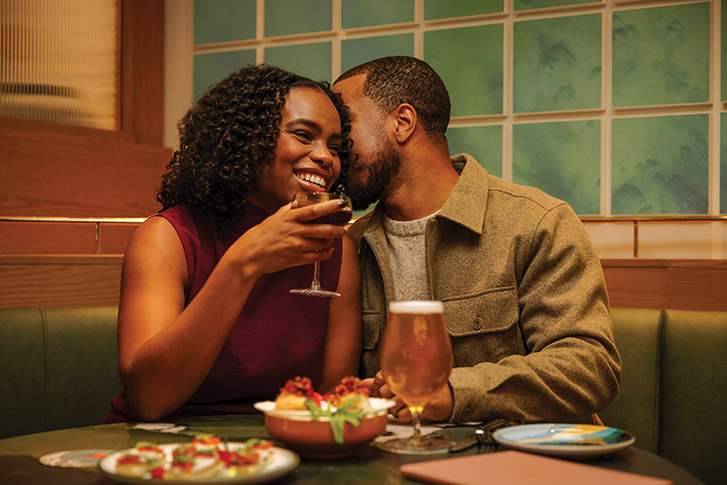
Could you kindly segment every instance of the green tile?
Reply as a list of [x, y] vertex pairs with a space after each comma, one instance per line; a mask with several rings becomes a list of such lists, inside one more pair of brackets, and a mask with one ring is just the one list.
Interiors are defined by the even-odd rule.
[[354, 39], [346, 39], [341, 42], [341, 54], [342, 58], [341, 67], [341, 73], [345, 72], [349, 69], [365, 62], [382, 57], [397, 55], [414, 56], [414, 33], [408, 33], [402, 34]]
[[708, 115], [695, 115], [670, 116], [643, 118], [615, 119], [612, 123], [612, 211], [613, 215], [636, 214], [708, 214], [708, 144], [709, 124]]
[[721, 125], [720, 123], [721, 132], [720, 168], [720, 214], [727, 214], [727, 113], [721, 113]]
[[513, 182], [523, 185], [537, 187], [552, 196], [568, 202], [577, 214], [582, 215], [600, 214], [600, 121], [595, 120], [562, 122], [523, 124], [513, 126]]
[[601, 13], [579, 16], [517, 22], [514, 26], [513, 86], [515, 113], [588, 109], [597, 109], [601, 107]]
[[459, 0], [455, 1], [449, 0], [424, 0], [424, 19], [429, 20], [480, 15], [502, 12], [504, 11], [504, 0]]
[[602, 3], [598, 0], [514, 0], [514, 10], [516, 11], [554, 7], [577, 5], [595, 3]]
[[710, 46], [710, 4], [701, 3], [613, 12], [613, 106], [618, 107], [707, 102], [709, 98]]
[[252, 39], [256, 38], [256, 0], [194, 0], [194, 45]]
[[415, 0], [342, 0], [341, 5], [342, 28], [345, 29], [411, 22], [415, 21], [414, 12]]
[[265, 37], [269, 37], [326, 31], [332, 30], [332, 0], [265, 0]]
[[440, 75], [448, 88], [452, 104], [452, 116], [463, 116], [501, 114], [503, 110], [503, 24], [497, 24], [424, 32], [424, 58]]
[[244, 50], [238, 51], [204, 54], [196, 54], [194, 57], [193, 89], [195, 102], [205, 93], [207, 89], [214, 85], [233, 72], [246, 65], [254, 64], [256, 59], [255, 50]]
[[321, 43], [304, 44], [265, 48], [264, 54], [265, 62], [319, 81], [324, 81], [331, 82], [332, 68], [332, 46], [331, 42], [319, 42]]
[[447, 131], [447, 135], [450, 155], [454, 155], [462, 153], [466, 153], [474, 157], [490, 174], [498, 177], [502, 177], [503, 153], [503, 127], [500, 125], [492, 126], [464, 127], [450, 128]]

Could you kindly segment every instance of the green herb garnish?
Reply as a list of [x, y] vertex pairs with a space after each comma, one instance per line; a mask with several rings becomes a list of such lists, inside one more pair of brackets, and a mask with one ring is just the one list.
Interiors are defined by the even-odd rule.
[[343, 436], [345, 423], [348, 422], [357, 427], [361, 425], [361, 420], [365, 414], [364, 410], [354, 409], [361, 397], [362, 396], [358, 396], [347, 401], [333, 412], [329, 409], [323, 409], [318, 406], [310, 399], [306, 400], [306, 405], [310, 411], [313, 420], [318, 420], [324, 417], [330, 418], [330, 424], [334, 439], [337, 444], [344, 444]]

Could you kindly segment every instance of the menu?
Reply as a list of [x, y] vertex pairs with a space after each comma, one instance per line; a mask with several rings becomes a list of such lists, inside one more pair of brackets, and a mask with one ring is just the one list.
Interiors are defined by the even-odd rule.
[[475, 455], [405, 464], [400, 467], [401, 473], [407, 477], [438, 484], [451, 485], [483, 485], [498, 484], [521, 485], [580, 485], [584, 484], [595, 485], [664, 485], [673, 484], [671, 480], [652, 477], [594, 466], [586, 464], [511, 450]]

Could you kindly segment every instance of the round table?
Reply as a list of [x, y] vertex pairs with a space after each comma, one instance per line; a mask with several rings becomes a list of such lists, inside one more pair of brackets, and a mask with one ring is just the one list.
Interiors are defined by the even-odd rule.
[[[254, 437], [267, 438], [262, 415], [235, 415], [191, 418], [174, 422], [180, 427], [173, 433], [138, 428], [132, 423], [92, 426], [39, 433], [0, 440], [0, 483], [7, 485], [35, 483], [87, 485], [106, 485], [115, 483], [101, 475], [94, 468], [80, 469], [46, 467], [37, 460], [45, 454], [74, 449], [98, 449], [119, 450], [133, 447], [138, 441], [151, 441], [159, 444], [191, 441], [195, 434], [210, 433], [232, 441], [242, 441]], [[293, 484], [325, 483], [330, 484], [416, 484], [421, 482], [409, 480], [399, 472], [399, 466], [405, 463], [475, 454], [494, 451], [492, 447], [476, 446], [456, 453], [429, 455], [397, 455], [384, 452], [372, 445], [363, 448], [355, 457], [333, 460], [311, 460], [303, 458], [299, 466], [276, 483]], [[682, 468], [650, 452], [632, 446], [615, 454], [579, 462], [596, 466], [671, 480], [676, 485], [701, 485], [701, 481]], [[472, 433], [472, 428], [460, 427], [441, 430], [451, 438], [460, 439]]]

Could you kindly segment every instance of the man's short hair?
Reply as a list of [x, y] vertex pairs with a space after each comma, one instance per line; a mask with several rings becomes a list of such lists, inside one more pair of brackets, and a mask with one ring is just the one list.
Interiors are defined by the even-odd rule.
[[373, 99], [384, 114], [389, 114], [402, 103], [408, 103], [416, 110], [419, 122], [426, 133], [436, 143], [446, 143], [445, 133], [450, 120], [451, 104], [447, 89], [439, 75], [425, 62], [416, 58], [405, 56], [391, 56], [373, 60], [350, 69], [339, 77], [336, 82], [362, 74], [366, 76], [362, 93]]

